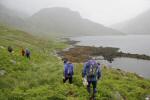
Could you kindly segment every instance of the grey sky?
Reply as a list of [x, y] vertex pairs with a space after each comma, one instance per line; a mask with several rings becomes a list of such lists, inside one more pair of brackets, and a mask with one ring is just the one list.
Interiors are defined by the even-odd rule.
[[80, 12], [81, 16], [82, 16], [85, 18], [87, 18], [96, 22], [106, 25], [106, 26], [109, 25], [116, 23], [132, 18], [145, 11], [149, 9], [150, 9], [150, 0], [0, 0], [0, 2], [6, 5], [11, 8], [27, 12], [27, 13], [32, 14], [43, 8], [52, 7], [66, 7], [76, 11]]

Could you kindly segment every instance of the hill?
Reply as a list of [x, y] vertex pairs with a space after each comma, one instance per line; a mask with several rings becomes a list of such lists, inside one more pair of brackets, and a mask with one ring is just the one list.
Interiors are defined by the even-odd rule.
[[[63, 84], [62, 80], [63, 68], [63, 64], [61, 60], [55, 55], [54, 51], [62, 49], [66, 47], [66, 44], [61, 43], [58, 41], [51, 39], [48, 40], [36, 37], [24, 32], [13, 29], [0, 25], [0, 100], [88, 100], [89, 97], [87, 93], [86, 88], [82, 84], [81, 72], [82, 68], [82, 64], [75, 63], [75, 73], [72, 85], [68, 84]], [[102, 78], [98, 83], [98, 87], [97, 100], [144, 100], [144, 98], [150, 95], [150, 80], [143, 79], [135, 74], [125, 72], [118, 69], [114, 69], [105, 67], [102, 67]], [[22, 47], [31, 49], [31, 58], [30, 60], [25, 57], [21, 56], [20, 50]], [[7, 46], [13, 46], [14, 51], [11, 55], [7, 51]]]
[[150, 34], [150, 8], [149, 10], [139, 15], [134, 18], [131, 19], [127, 21], [112, 25], [111, 27], [118, 30], [122, 32], [124, 32], [128, 34]]
[[49, 34], [49, 33], [62, 35], [63, 36], [69, 36], [88, 35], [112, 35], [121, 34], [121, 32], [114, 30], [110, 28], [108, 28], [100, 24], [96, 23], [93, 22], [87, 19], [82, 18], [79, 13], [71, 10], [67, 8], [55, 7], [53, 8], [46, 8], [41, 10], [32, 16], [28, 19], [26, 20], [27, 24], [27, 26], [29, 26], [26, 30], [30, 32], [37, 33], [44, 33]]
[[89, 35], [118, 35], [122, 34], [122, 33], [116, 30], [109, 28], [97, 23], [91, 21], [87, 19], [82, 18], [79, 13], [71, 10], [67, 8], [58, 7], [41, 9], [40, 11], [36, 13], [31, 16], [25, 16], [25, 14], [24, 14], [8, 8], [1, 4], [0, 5], [0, 23], [3, 23], [4, 25], [8, 25], [12, 27], [32, 33], [33, 33], [41, 35], [42, 32], [42, 35], [52, 35], [61, 37], [62, 36], [70, 36]]

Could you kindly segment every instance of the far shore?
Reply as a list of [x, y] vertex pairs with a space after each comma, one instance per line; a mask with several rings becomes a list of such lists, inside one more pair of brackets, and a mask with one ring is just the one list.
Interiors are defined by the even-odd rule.
[[115, 59], [113, 58], [124, 57], [133, 58], [146, 60], [150, 60], [150, 56], [141, 54], [136, 54], [126, 53], [119, 51], [119, 48], [109, 47], [96, 47], [92, 46], [94, 47], [90, 46], [76, 46], [76, 43], [80, 42], [78, 41], [73, 41], [67, 38], [65, 43], [70, 44], [68, 45], [73, 45], [73, 48], [69, 48], [67, 51], [63, 51], [57, 52], [59, 53], [57, 54], [63, 58], [67, 58], [71, 60], [73, 62], [83, 62], [90, 58], [90, 57], [101, 56], [105, 59], [103, 60], [106, 60], [110, 62], [111, 62]]

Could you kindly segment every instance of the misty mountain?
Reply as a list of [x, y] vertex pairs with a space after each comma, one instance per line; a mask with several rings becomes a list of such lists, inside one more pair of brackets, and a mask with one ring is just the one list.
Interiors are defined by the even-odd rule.
[[77, 35], [108, 35], [113, 34], [113, 35], [117, 34], [121, 34], [121, 32], [114, 30], [110, 28], [108, 28], [102, 25], [91, 21], [87, 19], [82, 18], [78, 12], [72, 11], [69, 9], [67, 8], [55, 7], [53, 8], [47, 8], [43, 9], [36, 13], [26, 20], [26, 26], [28, 26], [25, 30], [30, 32], [37, 33], [43, 33], [47, 34], [51, 33], [55, 34], [68, 36], [68, 35], [72, 36]]
[[67, 8], [57, 7], [51, 8], [47, 8], [43, 9], [36, 13], [31, 16], [25, 16], [23, 12], [18, 12], [14, 10], [8, 8], [1, 4], [0, 5], [0, 23], [25, 31], [36, 34], [42, 34], [49, 35], [64, 36], [68, 36], [87, 35], [112, 35], [121, 34], [121, 32], [115, 30], [110, 28], [108, 28], [102, 25], [91, 21], [87, 19], [82, 18], [79, 13], [71, 10]]
[[0, 23], [2, 23], [2, 24], [17, 28], [19, 28], [24, 22], [24, 20], [22, 16], [21, 18], [21, 14], [20, 14], [16, 11], [10, 9], [6, 7], [1, 4], [0, 5]]
[[139, 15], [134, 18], [127, 21], [112, 25], [111, 27], [120, 31], [131, 34], [150, 34], [150, 8], [149, 10]]

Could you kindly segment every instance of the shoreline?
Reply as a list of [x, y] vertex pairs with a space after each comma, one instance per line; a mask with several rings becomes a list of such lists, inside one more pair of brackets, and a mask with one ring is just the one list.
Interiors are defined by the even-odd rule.
[[150, 56], [142, 54], [136, 54], [126, 53], [119, 51], [119, 48], [111, 47], [100, 47], [84, 46], [80, 46], [74, 45], [78, 42], [80, 41], [70, 41], [69, 39], [69, 43], [67, 42], [68, 44], [72, 46], [73, 47], [66, 49], [68, 50], [63, 50], [58, 52], [58, 55], [62, 57], [63, 58], [67, 58], [71, 60], [73, 62], [83, 62], [92, 57], [96, 57], [98, 56], [103, 57], [103, 60], [106, 60], [110, 62], [111, 63], [116, 58], [124, 57], [128, 58], [132, 58], [144, 60], [150, 60]]
[[[82, 63], [86, 61], [90, 58], [94, 58], [96, 60], [104, 60], [110, 62], [108, 63], [112, 63], [113, 62], [115, 58], [127, 58], [143, 60], [148, 60], [148, 61], [150, 60], [150, 56], [137, 54], [124, 53], [120, 51], [119, 52], [119, 48], [107, 47], [103, 47], [81, 46], [75, 45], [80, 41], [73, 41], [69, 39], [63, 43], [67, 43], [69, 46], [70, 47], [63, 49], [65, 50], [57, 51], [57, 54], [61, 59], [68, 58], [71, 62], [76, 63]], [[133, 73], [137, 75], [142, 78], [146, 79], [148, 79], [143, 76], [134, 72], [126, 71], [132, 73]], [[124, 69], [116, 68], [112, 68], [115, 69], [123, 70]], [[107, 66], [106, 64], [105, 66]]]

